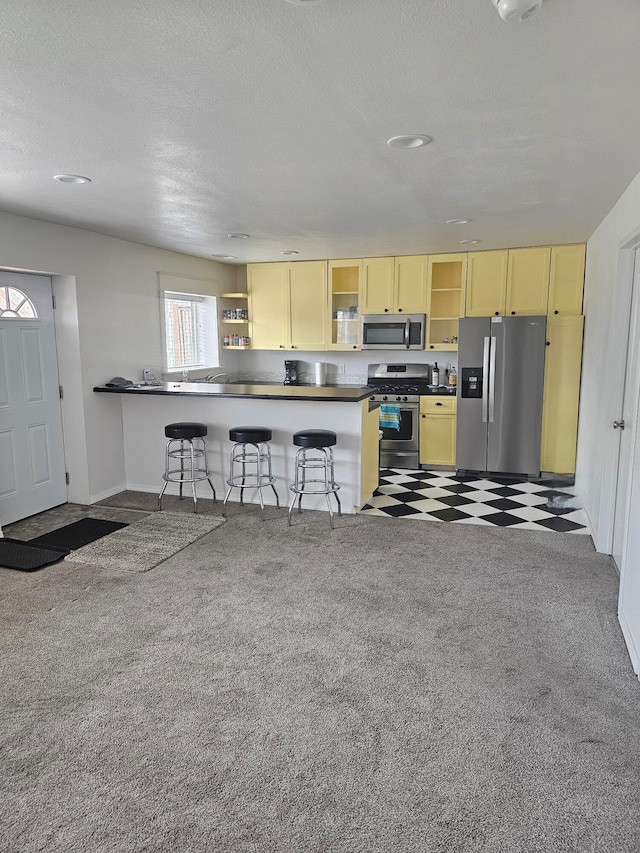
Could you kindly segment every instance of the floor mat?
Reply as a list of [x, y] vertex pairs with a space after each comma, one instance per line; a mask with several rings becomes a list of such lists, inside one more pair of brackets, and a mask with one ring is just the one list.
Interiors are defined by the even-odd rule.
[[87, 517], [50, 532], [29, 540], [29, 544], [73, 550], [77, 549], [113, 532], [127, 526], [124, 522], [112, 521]]
[[0, 538], [0, 568], [4, 568], [27, 572], [32, 572], [61, 560], [71, 552], [67, 549], [63, 548], [46, 547], [8, 538]]

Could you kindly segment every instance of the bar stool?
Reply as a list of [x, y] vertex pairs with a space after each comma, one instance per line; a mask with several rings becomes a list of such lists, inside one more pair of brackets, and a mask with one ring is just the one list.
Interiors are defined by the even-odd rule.
[[[179, 483], [179, 499], [183, 498], [183, 484], [191, 484], [194, 506], [194, 512], [197, 512], [196, 482], [207, 480], [213, 492], [213, 500], [216, 501], [216, 492], [210, 478], [210, 474], [207, 463], [205, 437], [207, 433], [207, 426], [201, 423], [193, 422], [177, 422], [165, 426], [165, 435], [168, 439], [166, 446], [164, 484], [158, 498], [159, 509], [162, 510], [162, 499], [169, 482]], [[170, 467], [175, 462], [179, 463], [179, 467]]]
[[[300, 448], [296, 455], [295, 480], [289, 487], [293, 494], [288, 511], [288, 525], [291, 526], [291, 515], [296, 498], [298, 498], [298, 512], [300, 513], [303, 494], [325, 495], [330, 516], [330, 528], [334, 528], [334, 518], [330, 495], [334, 494], [338, 507], [338, 515], [341, 516], [341, 504], [337, 493], [340, 487], [334, 480], [334, 470], [333, 447], [337, 442], [336, 432], [319, 429], [301, 430], [293, 435], [293, 444]], [[321, 475], [317, 477], [309, 477], [307, 472], [317, 472]]]
[[274, 485], [275, 481], [272, 470], [270, 441], [272, 437], [271, 429], [253, 426], [241, 426], [229, 430], [229, 440], [234, 442], [230, 456], [229, 476], [227, 480], [228, 489], [224, 498], [222, 514], [226, 515], [226, 504], [233, 488], [240, 489], [240, 503], [243, 504], [244, 490], [248, 488], [257, 488], [261, 509], [261, 520], [264, 521], [264, 501], [262, 491], [265, 486], [271, 486], [276, 498], [276, 505], [279, 509], [279, 497]]

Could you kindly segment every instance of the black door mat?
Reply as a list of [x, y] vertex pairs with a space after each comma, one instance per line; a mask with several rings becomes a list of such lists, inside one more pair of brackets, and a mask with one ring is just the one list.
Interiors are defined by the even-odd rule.
[[29, 540], [29, 544], [74, 550], [126, 526], [126, 523], [88, 517]]
[[71, 552], [66, 548], [46, 547], [8, 538], [0, 538], [0, 568], [12, 569], [27, 572], [32, 572], [61, 560]]

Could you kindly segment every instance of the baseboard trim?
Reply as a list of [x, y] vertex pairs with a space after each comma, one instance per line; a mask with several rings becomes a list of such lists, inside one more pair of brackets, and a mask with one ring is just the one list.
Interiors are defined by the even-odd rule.
[[636, 646], [632, 632], [623, 612], [619, 611], [618, 614], [618, 619], [627, 648], [634, 672], [640, 681], [640, 655]]

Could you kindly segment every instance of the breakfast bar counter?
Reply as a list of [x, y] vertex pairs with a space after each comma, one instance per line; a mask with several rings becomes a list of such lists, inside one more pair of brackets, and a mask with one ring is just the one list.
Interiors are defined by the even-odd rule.
[[[158, 385], [136, 385], [124, 387], [97, 386], [93, 390], [103, 396], [102, 406], [121, 405], [126, 481], [121, 487], [129, 490], [159, 493], [163, 482], [165, 442], [164, 426], [181, 420], [207, 424], [207, 455], [213, 483], [220, 503], [226, 492], [230, 449], [229, 430], [244, 424], [272, 429], [271, 452], [277, 490], [282, 508], [288, 505], [291, 494], [288, 488], [293, 479], [296, 448], [292, 441], [294, 432], [305, 429], [326, 429], [336, 432], [337, 442], [334, 451], [336, 481], [342, 486], [339, 493], [344, 513], [355, 513], [370, 498], [378, 483], [378, 410], [370, 406], [371, 389], [363, 386], [291, 386], [264, 384], [171, 382]], [[324, 497], [307, 496], [302, 508], [328, 510]], [[211, 492], [205, 481], [197, 497], [210, 498]], [[257, 494], [248, 489], [244, 501], [257, 501]], [[275, 506], [275, 498], [270, 490], [264, 494]]]

